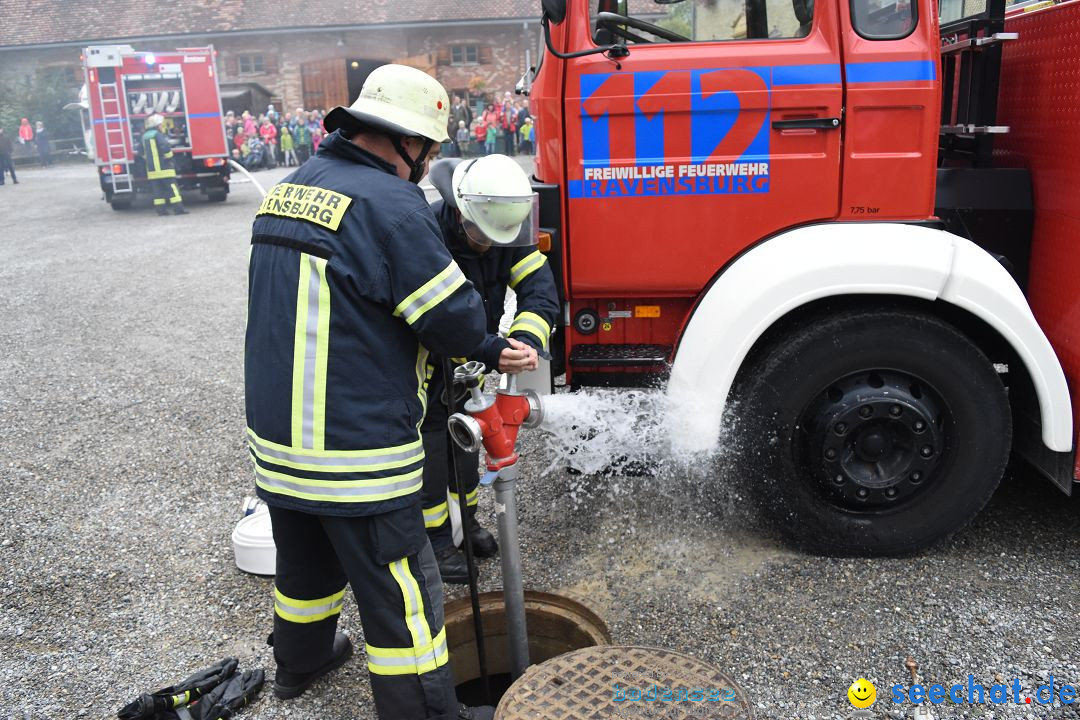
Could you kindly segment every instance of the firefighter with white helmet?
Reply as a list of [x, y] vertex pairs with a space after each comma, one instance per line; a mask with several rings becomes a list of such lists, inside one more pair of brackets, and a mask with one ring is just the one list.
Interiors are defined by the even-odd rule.
[[425, 412], [424, 371], [429, 352], [456, 357], [471, 352], [485, 339], [483, 303], [442, 243], [438, 224], [417, 185], [436, 146], [446, 138], [448, 98], [440, 83], [417, 69], [390, 64], [373, 70], [353, 106], [334, 108], [324, 120], [329, 133], [313, 157], [267, 193], [253, 224], [245, 366], [248, 437], [258, 494], [269, 506], [277, 550], [273, 644], [277, 667], [273, 690], [280, 699], [297, 697], [320, 677], [342, 665], [352, 653], [351, 641], [335, 627], [350, 583], [359, 608], [376, 711], [383, 720], [492, 718], [494, 708], [467, 708], [457, 705], [443, 621], [442, 583], [426, 533], [420, 503], [424, 457], [419, 428]]
[[[484, 300], [488, 334], [481, 346], [468, 356], [504, 373], [535, 369], [538, 354], [547, 355], [551, 334], [559, 309], [556, 287], [546, 256], [537, 250], [536, 198], [527, 175], [513, 158], [495, 154], [472, 160], [450, 159], [433, 162], [429, 178], [443, 199], [433, 206], [445, 243], [467, 279], [471, 281]], [[446, 438], [447, 411], [441, 362], [429, 362], [428, 414], [422, 427], [425, 455], [423, 501], [425, 525], [445, 583], [468, 583], [468, 573], [463, 555], [454, 545], [449, 522], [448, 486], [456, 499], [458, 492], [452, 481], [451, 458], [457, 455], [457, 476], [466, 486], [468, 508], [464, 514], [463, 540], [467, 538], [476, 557], [491, 557], [499, 551], [493, 535], [477, 523], [478, 454], [452, 450]], [[508, 287], [516, 292], [517, 310], [505, 339], [498, 334]], [[451, 394], [452, 412], [462, 410], [460, 393]]]
[[141, 143], [147, 178], [152, 186], [154, 197], [153, 204], [158, 215], [167, 215], [170, 207], [176, 215], [187, 214], [176, 181], [176, 172], [173, 166], [173, 152], [167, 138], [160, 130], [165, 118], [159, 114], [153, 114], [146, 118]]

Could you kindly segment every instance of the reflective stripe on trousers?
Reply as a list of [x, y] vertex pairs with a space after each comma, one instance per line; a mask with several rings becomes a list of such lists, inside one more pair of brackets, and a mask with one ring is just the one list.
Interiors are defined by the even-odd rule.
[[308, 600], [301, 600], [288, 597], [275, 587], [275, 613], [280, 617], [291, 622], [302, 623], [317, 622], [340, 613], [345, 592], [345, 588], [329, 596]]
[[444, 626], [435, 637], [433, 643], [407, 648], [380, 648], [367, 643], [365, 647], [368, 657], [368, 668], [372, 673], [382, 675], [423, 674], [448, 663], [448, 651]]

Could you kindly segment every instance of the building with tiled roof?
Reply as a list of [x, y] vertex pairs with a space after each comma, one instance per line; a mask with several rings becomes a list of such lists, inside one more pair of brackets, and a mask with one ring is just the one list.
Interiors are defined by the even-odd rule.
[[224, 97], [238, 109], [247, 102], [254, 111], [261, 102], [273, 102], [283, 108], [323, 108], [351, 102], [370, 69], [393, 60], [416, 66], [434, 74], [451, 92], [465, 93], [472, 87], [477, 102], [482, 95], [510, 90], [535, 56], [539, 43], [540, 0], [486, 0], [480, 3], [457, 0], [305, 0], [285, 3], [278, 0], [178, 0], [166, 3], [125, 0], [3, 0], [0, 16], [0, 71], [70, 68], [73, 85], [81, 83], [79, 51], [88, 45], [127, 44], [140, 51], [211, 45], [218, 51], [218, 65]]

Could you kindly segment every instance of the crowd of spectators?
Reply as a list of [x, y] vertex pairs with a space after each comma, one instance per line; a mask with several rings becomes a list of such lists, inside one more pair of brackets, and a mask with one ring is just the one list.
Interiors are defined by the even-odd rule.
[[509, 155], [534, 153], [535, 127], [526, 102], [515, 98], [507, 90], [501, 99], [496, 97], [483, 105], [483, 109], [477, 112], [458, 96], [453, 96], [448, 131], [452, 144], [448, 154], [462, 157], [488, 155], [496, 152]]
[[[280, 113], [270, 104], [264, 112], [257, 115], [245, 110], [238, 115], [232, 111], [225, 113], [224, 124], [233, 159], [250, 171], [273, 168], [282, 165], [288, 167], [300, 165], [316, 151], [325, 134], [323, 123], [326, 111], [297, 109], [293, 112]], [[450, 141], [443, 150], [447, 156], [470, 157], [500, 152], [509, 155], [534, 153], [535, 128], [526, 103], [506, 92], [501, 100], [497, 98], [475, 109], [458, 96], [453, 97], [448, 130]]]
[[271, 104], [265, 112], [256, 116], [245, 110], [238, 116], [232, 111], [227, 112], [224, 119], [226, 135], [230, 144], [232, 157], [250, 171], [275, 167], [279, 165], [298, 166], [314, 153], [325, 134], [323, 127], [324, 112], [319, 110], [306, 111], [300, 107], [294, 112], [278, 113]]

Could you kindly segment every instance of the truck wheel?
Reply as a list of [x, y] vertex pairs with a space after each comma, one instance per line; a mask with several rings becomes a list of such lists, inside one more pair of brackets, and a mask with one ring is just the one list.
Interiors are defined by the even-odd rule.
[[988, 358], [957, 329], [931, 315], [892, 309], [866, 309], [812, 318], [751, 356], [739, 377], [735, 398], [740, 411], [740, 453], [760, 473], [757, 494], [786, 537], [805, 550], [828, 555], [896, 555], [920, 551], [967, 524], [986, 504], [1001, 479], [1010, 452], [1012, 425], [1006, 390]]
[[114, 211], [122, 211], [129, 210], [132, 205], [132, 200], [129, 198], [112, 198], [108, 200]]
[[223, 191], [218, 192], [211, 192], [207, 193], [207, 201], [212, 202], [224, 202], [227, 197], [227, 192]]

